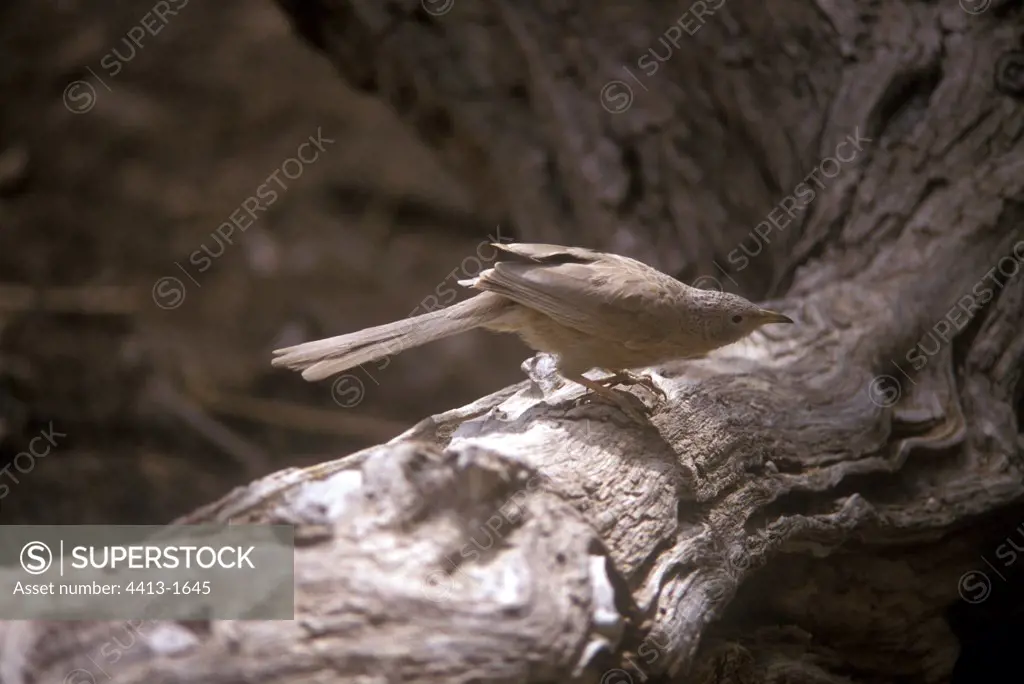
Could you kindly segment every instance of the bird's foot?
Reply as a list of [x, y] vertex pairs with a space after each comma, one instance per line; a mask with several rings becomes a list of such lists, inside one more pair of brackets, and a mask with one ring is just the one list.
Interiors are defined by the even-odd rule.
[[[569, 378], [590, 390], [583, 398], [600, 398], [620, 408], [627, 416], [640, 425], [646, 425], [650, 422], [646, 419], [653, 410], [638, 399], [632, 403], [628, 398], [628, 394], [615, 391], [597, 381], [593, 381], [579, 375], [579, 378]], [[643, 408], [638, 409], [637, 403]]]
[[612, 373], [611, 375], [596, 381], [606, 387], [610, 387], [616, 385], [638, 385], [642, 386], [658, 397], [663, 401], [667, 400], [667, 394], [662, 388], [655, 384], [652, 376], [645, 374], [640, 374], [627, 370], [620, 370]]

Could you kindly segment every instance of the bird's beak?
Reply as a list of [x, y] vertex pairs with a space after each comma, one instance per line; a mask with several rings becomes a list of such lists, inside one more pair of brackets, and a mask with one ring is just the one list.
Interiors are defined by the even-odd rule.
[[763, 323], [767, 324], [770, 323], [795, 323], [792, 319], [785, 315], [770, 310], [762, 309], [760, 313]]

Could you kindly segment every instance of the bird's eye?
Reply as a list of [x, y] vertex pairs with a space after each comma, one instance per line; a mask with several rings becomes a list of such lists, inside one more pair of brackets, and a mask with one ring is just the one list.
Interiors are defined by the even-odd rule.
[[731, 320], [734, 324], [738, 324], [742, 322], [743, 318], [741, 315], [734, 315], [731, 319]]

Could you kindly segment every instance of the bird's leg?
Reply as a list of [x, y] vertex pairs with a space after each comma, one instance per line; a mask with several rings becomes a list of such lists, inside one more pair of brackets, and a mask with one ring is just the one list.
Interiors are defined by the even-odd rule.
[[[641, 424], [646, 424], [644, 414], [640, 413], [636, 407], [627, 401], [624, 397], [597, 381], [590, 380], [581, 375], [563, 377], [584, 386], [594, 394], [612, 402], [622, 409], [624, 413], [635, 421]], [[644, 413], [649, 413], [650, 409], [645, 405], [643, 405]]]
[[654, 383], [653, 379], [650, 375], [640, 374], [627, 370], [616, 370], [609, 376], [597, 380], [597, 382], [607, 387], [618, 385], [639, 385], [644, 387], [659, 397], [662, 401], [667, 400], [667, 395], [665, 391]]

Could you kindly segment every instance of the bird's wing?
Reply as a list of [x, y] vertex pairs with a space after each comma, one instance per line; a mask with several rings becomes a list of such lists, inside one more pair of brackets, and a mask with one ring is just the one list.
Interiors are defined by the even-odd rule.
[[564, 325], [597, 337], [612, 338], [627, 344], [663, 338], [673, 332], [665, 328], [678, 319], [679, 299], [688, 288], [675, 279], [632, 259], [585, 249], [535, 244], [512, 244], [500, 246], [511, 258], [499, 261], [475, 280], [472, 287], [497, 293], [544, 314]]
[[507, 260], [522, 260], [536, 262], [550, 262], [561, 263], [574, 261], [585, 262], [591, 262], [600, 258], [603, 254], [590, 249], [538, 243], [491, 243], [494, 247], [505, 253]]

